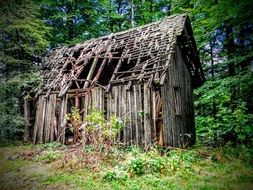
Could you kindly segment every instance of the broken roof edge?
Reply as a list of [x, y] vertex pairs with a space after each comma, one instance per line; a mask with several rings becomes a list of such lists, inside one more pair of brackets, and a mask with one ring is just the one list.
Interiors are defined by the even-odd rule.
[[108, 34], [108, 35], [96, 37], [89, 39], [83, 41], [76, 44], [70, 45], [64, 45], [57, 47], [52, 48], [48, 53], [49, 54], [55, 50], [58, 49], [66, 48], [70, 48], [76, 46], [84, 44], [82, 43], [87, 43], [91, 42], [95, 40], [105, 40], [112, 36], [113, 37], [114, 37], [131, 32], [132, 31], [138, 31], [140, 29], [154, 25], [159, 24], [166, 20], [172, 19], [176, 17], [180, 17], [185, 18], [184, 23], [185, 24], [187, 19], [187, 17], [190, 22], [189, 17], [187, 13], [180, 13], [182, 14], [178, 14], [170, 15], [165, 17], [160, 20], [146, 24], [132, 28], [126, 30], [113, 33]]

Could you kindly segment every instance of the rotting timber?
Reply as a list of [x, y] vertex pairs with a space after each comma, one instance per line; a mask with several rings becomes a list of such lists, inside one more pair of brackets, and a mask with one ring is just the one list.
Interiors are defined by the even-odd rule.
[[204, 81], [203, 73], [199, 59], [188, 15], [182, 14], [168, 17], [160, 21], [126, 31], [94, 39], [72, 46], [58, 48], [51, 50], [43, 60], [41, 70], [44, 80], [43, 84], [37, 88], [33, 100], [25, 100], [25, 113], [27, 128], [34, 143], [52, 142], [57, 140], [64, 143], [67, 136], [65, 132], [65, 116], [73, 105], [80, 110], [84, 121], [91, 108], [94, 107], [105, 112], [105, 118], [115, 115], [121, 118], [129, 118], [124, 120], [124, 128], [118, 135], [118, 141], [126, 145], [137, 145], [147, 148], [153, 143], [157, 143], [163, 146], [183, 147], [195, 143], [195, 133], [192, 89], [201, 85]]

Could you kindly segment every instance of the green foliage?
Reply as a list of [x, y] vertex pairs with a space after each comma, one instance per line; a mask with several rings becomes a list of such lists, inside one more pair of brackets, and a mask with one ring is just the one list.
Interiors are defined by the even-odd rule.
[[[231, 77], [214, 81], [207, 81], [205, 85], [195, 91], [195, 95], [197, 100], [195, 101], [196, 111], [197, 118], [196, 116], [197, 133], [199, 137], [200, 142], [207, 143], [225, 143], [230, 141], [234, 143], [252, 143], [253, 133], [253, 122], [252, 124], [253, 116], [250, 112], [246, 101], [250, 91], [249, 86], [253, 87], [252, 82], [253, 77], [251, 72], [245, 74], [239, 75], [235, 77]], [[231, 98], [231, 89], [236, 86], [240, 86], [240, 89], [234, 89], [234, 93], [236, 93], [236, 98]], [[215, 110], [213, 110], [213, 104], [215, 101]]]
[[127, 166], [128, 172], [133, 175], [138, 175], [136, 176], [143, 175], [145, 172], [145, 160], [141, 158], [132, 158], [132, 160], [130, 160]]
[[111, 116], [110, 120], [106, 121], [104, 117], [104, 112], [93, 109], [92, 109], [86, 117], [87, 124], [84, 128], [84, 130], [85, 138], [89, 139], [90, 142], [96, 146], [100, 146], [104, 144], [111, 145], [112, 145], [112, 143], [116, 141], [116, 136], [123, 127], [123, 123], [120, 119], [115, 116]]
[[104, 112], [93, 108], [89, 111], [89, 113], [86, 117], [84, 122], [82, 122], [80, 114], [78, 109], [74, 107], [71, 109], [71, 113], [67, 114], [66, 118], [68, 125], [69, 129], [74, 133], [74, 138], [76, 139], [81, 138], [84, 143], [85, 146], [89, 144], [93, 146], [94, 144], [95, 148], [103, 147], [104, 145], [111, 146], [116, 140], [116, 136], [124, 126], [122, 120], [113, 115], [108, 121], [105, 119]]
[[16, 72], [16, 75], [10, 78], [4, 83], [0, 83], [0, 138], [5, 138], [15, 140], [20, 139], [20, 137], [22, 137], [24, 126], [24, 119], [22, 113], [22, 111], [20, 105], [23, 101], [21, 96], [20, 98], [20, 93], [22, 92], [31, 90], [32, 87], [38, 86], [41, 81], [41, 79], [38, 73], [36, 72], [29, 72], [25, 74], [17, 74]]
[[[0, 171], [2, 178], [0, 178], [0, 188], [5, 189], [12, 187], [15, 189], [25, 188], [29, 187], [39, 189], [51, 189], [60, 187], [67, 189], [166, 189], [248, 189], [251, 187], [253, 178], [252, 167], [252, 148], [244, 145], [234, 147], [228, 146], [215, 148], [209, 147], [196, 147], [190, 150], [180, 149], [168, 150], [166, 154], [161, 155], [157, 148], [152, 148], [151, 151], [145, 152], [138, 148], [124, 149], [121, 148], [112, 150], [108, 155], [97, 151], [85, 153], [78, 149], [65, 149], [61, 158], [62, 159], [54, 158], [53, 153], [49, 151], [43, 151], [33, 159], [30, 157], [26, 158], [27, 154], [21, 153], [28, 148], [23, 146], [15, 147], [2, 147], [0, 153], [0, 161], [1, 159]], [[143, 161], [144, 169], [144, 174], [139, 175], [131, 174], [128, 169], [134, 158], [138, 159]], [[150, 172], [148, 165], [155, 160], [164, 164], [162, 172]], [[62, 161], [66, 161], [66, 167], [59, 167], [58, 163]], [[29, 152], [35, 152], [37, 147], [33, 148], [29, 147]], [[50, 150], [58, 154], [62, 154], [57, 150]], [[12, 186], [8, 183], [4, 179], [11, 181]], [[17, 182], [23, 180], [22, 186]], [[16, 159], [7, 159], [6, 156]], [[75, 164], [81, 164], [81, 166], [75, 166]], [[39, 184], [33, 182], [40, 181]], [[19, 157], [15, 157], [18, 153]], [[12, 175], [8, 175], [11, 171]]]
[[24, 122], [22, 110], [23, 96], [28, 94], [31, 90], [33, 88], [38, 86], [41, 80], [41, 78], [37, 72], [36, 67], [34, 63], [38, 64], [40, 55], [45, 52], [45, 49], [48, 45], [47, 37], [50, 29], [47, 27], [39, 17], [39, 7], [33, 0], [24, 0], [20, 1], [14, 0], [0, 1], [0, 29], [1, 27], [0, 34], [0, 138], [15, 139], [21, 139], [24, 127]]
[[50, 163], [57, 160], [61, 159], [62, 155], [62, 152], [52, 151], [52, 150], [50, 151], [46, 151], [42, 152], [42, 154], [41, 155], [37, 155], [35, 158], [35, 161], [40, 162]]
[[69, 129], [73, 132], [71, 133], [76, 132], [78, 131], [82, 121], [81, 118], [80, 113], [79, 115], [79, 111], [76, 107], [72, 107], [71, 110], [71, 112], [66, 115], [66, 120], [68, 123], [68, 125]]
[[102, 176], [103, 180], [108, 181], [125, 181], [129, 178], [127, 172], [123, 170], [123, 169], [119, 167], [115, 167], [112, 171], [108, 171], [103, 174]]
[[55, 150], [59, 148], [63, 148], [66, 146], [58, 142], [50, 142], [52, 143], [39, 144], [34, 147], [44, 150]]

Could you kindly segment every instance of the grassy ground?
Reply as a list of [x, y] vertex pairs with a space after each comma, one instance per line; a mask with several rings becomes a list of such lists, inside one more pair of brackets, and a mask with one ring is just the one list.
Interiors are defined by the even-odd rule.
[[64, 147], [57, 144], [48, 144], [37, 146], [27, 145], [0, 147], [0, 189], [62, 189], [60, 190], [69, 189], [130, 189], [134, 190], [143, 189], [238, 189], [253, 189], [253, 170], [252, 149], [243, 146], [217, 148], [203, 147], [196, 147], [189, 150], [169, 150], [163, 151], [153, 148], [149, 152], [145, 152], [135, 147], [129, 148], [116, 147], [109, 151], [95, 151], [91, 148], [82, 149], [81, 147]]

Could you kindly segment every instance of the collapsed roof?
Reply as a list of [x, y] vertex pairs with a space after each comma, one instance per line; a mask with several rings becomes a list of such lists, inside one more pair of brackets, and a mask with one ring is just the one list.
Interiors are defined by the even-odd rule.
[[59, 97], [63, 96], [69, 89], [88, 88], [98, 85], [108, 90], [113, 85], [125, 83], [130, 84], [133, 82], [148, 81], [151, 83], [159, 84], [163, 83], [162, 79], [170, 63], [170, 57], [174, 50], [175, 45], [178, 44], [183, 51], [184, 59], [191, 73], [194, 86], [198, 86], [203, 83], [204, 79], [189, 19], [186, 14], [180, 14], [167, 17], [160, 21], [125, 31], [86, 41], [73, 46], [66, 46], [54, 49], [49, 52], [47, 56], [43, 58], [41, 70], [44, 80], [43, 84], [38, 88], [37, 95], [44, 91], [49, 94], [52, 90], [59, 91]]

